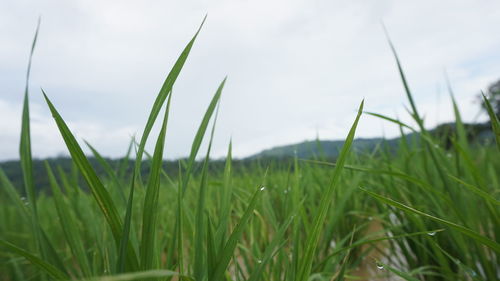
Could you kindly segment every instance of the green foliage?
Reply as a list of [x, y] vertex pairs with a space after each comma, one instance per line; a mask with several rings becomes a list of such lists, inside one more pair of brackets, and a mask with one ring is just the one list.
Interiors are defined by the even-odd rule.
[[[30, 148], [29, 111], [27, 93], [22, 118], [21, 160], [26, 199], [0, 168], [0, 280], [184, 280], [207, 281], [238, 280], [350, 280], [365, 276], [385, 278], [397, 277], [408, 280], [495, 280], [498, 276], [500, 228], [499, 190], [500, 151], [495, 147], [482, 144], [473, 146], [454, 100], [455, 123], [448, 147], [438, 145], [440, 137], [426, 130], [392, 44], [399, 72], [418, 130], [394, 118], [374, 113], [367, 114], [413, 132], [389, 143], [383, 140], [373, 147], [353, 153], [355, 131], [363, 110], [363, 102], [354, 118], [354, 122], [334, 162], [329, 162], [318, 153], [315, 160], [295, 158], [286, 160], [260, 159], [244, 162], [233, 161], [231, 143], [225, 161], [210, 161], [210, 154], [216, 123], [218, 107], [225, 79], [220, 84], [201, 121], [188, 159], [165, 166], [163, 155], [173, 85], [187, 58], [198, 31], [172, 68], [153, 106], [138, 147], [135, 161], [126, 158], [112, 163], [89, 144], [94, 158], [87, 157], [60, 113], [44, 93], [47, 103], [71, 156], [71, 168], [64, 169], [56, 162], [46, 162], [45, 169], [52, 195], [36, 191]], [[144, 148], [161, 109], [165, 110], [153, 153], [149, 155]], [[204, 161], [196, 160], [211, 121], [212, 125]], [[498, 120], [489, 106], [493, 132], [498, 133]]]

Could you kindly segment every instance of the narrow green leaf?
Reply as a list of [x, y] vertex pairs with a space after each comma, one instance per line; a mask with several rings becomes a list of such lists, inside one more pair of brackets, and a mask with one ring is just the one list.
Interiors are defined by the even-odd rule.
[[469, 190], [479, 196], [495, 205], [500, 205], [500, 201], [495, 198], [488, 193], [475, 186], [464, 181], [452, 175], [449, 175], [450, 178], [464, 186]]
[[160, 181], [160, 176], [162, 168], [164, 147], [169, 113], [170, 110], [171, 94], [168, 100], [162, 125], [155, 147], [153, 155], [151, 171], [149, 177], [143, 208], [142, 240], [141, 243], [141, 267], [143, 270], [154, 269], [155, 267], [153, 264], [154, 259], [156, 238], [158, 209], [158, 204]]
[[140, 167], [142, 162], [142, 158], [144, 151], [147, 139], [152, 129], [157, 117], [160, 112], [161, 108], [167, 97], [171, 92], [172, 88], [180, 73], [188, 57], [192, 47], [206, 19], [206, 15], [198, 29], [193, 37], [184, 49], [172, 68], [162, 86], [158, 95], [157, 96], [152, 108], [143, 132], [138, 149], [136, 156], [135, 169], [136, 175], [140, 178]]
[[193, 141], [191, 148], [190, 157], [189, 155], [187, 166], [182, 183], [182, 192], [184, 196], [190, 178], [192, 173], [196, 158], [211, 117], [216, 108], [223, 90], [227, 78], [226, 76], [220, 84], [207, 109], [200, 125]]
[[54, 266], [35, 256], [24, 250], [20, 248], [15, 245], [1, 239], [0, 240], [0, 245], [6, 248], [10, 251], [25, 258], [34, 265], [40, 268], [44, 272], [56, 280], [67, 280], [70, 278], [66, 274], [58, 269]]
[[13, 202], [24, 216], [25, 218], [29, 219], [30, 217], [30, 211], [26, 206], [19, 195], [19, 194], [6, 175], [5, 175], [4, 171], [0, 168], [0, 182], [4, 188], [3, 190], [6, 192], [10, 202]]
[[490, 119], [491, 124], [495, 137], [498, 149], [500, 150], [500, 122], [494, 111], [490, 102], [482, 92], [482, 96], [488, 112]]
[[330, 184], [322, 197], [310, 231], [305, 246], [305, 251], [300, 262], [299, 272], [296, 277], [296, 281], [304, 281], [308, 280], [310, 273], [319, 238], [322, 232], [324, 222], [334, 192], [340, 179], [340, 176], [354, 139], [356, 129], [363, 110], [364, 101], [361, 101], [356, 118], [349, 132], [338, 158], [337, 161]]
[[395, 207], [409, 213], [413, 213], [441, 223], [446, 225], [454, 229], [471, 238], [477, 242], [482, 244], [488, 247], [497, 252], [500, 252], [500, 244], [474, 231], [462, 226], [452, 222], [433, 216], [410, 207], [386, 197], [384, 197], [368, 190], [361, 188], [364, 191], [373, 197], [374, 197], [380, 201]]
[[421, 119], [408, 84], [397, 53], [395, 48], [391, 40], [385, 27], [384, 25], [384, 30], [388, 42], [394, 57], [396, 61], [397, 66], [400, 76], [402, 82], [405, 90], [406, 95], [410, 104], [412, 111], [412, 116], [415, 120], [419, 126], [422, 131], [426, 131], [425, 130], [423, 126], [423, 120]]
[[132, 216], [133, 199], [134, 195], [135, 177], [135, 171], [134, 169], [132, 176], [130, 191], [127, 203], [126, 214], [125, 216], [123, 229], [120, 243], [118, 256], [117, 267], [117, 273], [121, 273], [125, 272], [126, 260], [126, 255], [128, 250], [129, 242], [130, 231]]
[[451, 86], [448, 78], [446, 75], [446, 80], [449, 93], [452, 101], [453, 109], [455, 117], [455, 122], [456, 130], [458, 138], [458, 141], [460, 145], [465, 151], [469, 151], [467, 138], [467, 134], [463, 123], [459, 108], [457, 103]]
[[382, 266], [383, 268], [388, 270], [394, 273], [405, 280], [410, 281], [418, 281], [420, 280], [416, 278], [411, 276], [410, 274], [403, 272], [395, 268], [383, 263], [378, 261], [377, 264], [377, 266]]
[[[122, 228], [122, 224], [116, 208], [112, 200], [110, 195], [95, 172], [87, 158], [84, 154], [80, 146], [62, 118], [42, 89], [43, 94], [55, 121], [64, 140], [72, 158], [91, 190], [93, 195], [107, 222], [110, 227], [117, 247], [118, 247], [121, 240]], [[129, 246], [128, 262], [132, 268], [138, 268], [137, 258], [133, 248]]]

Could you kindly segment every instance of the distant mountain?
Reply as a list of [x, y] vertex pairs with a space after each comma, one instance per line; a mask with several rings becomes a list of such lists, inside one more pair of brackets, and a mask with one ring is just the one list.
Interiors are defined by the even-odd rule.
[[[299, 158], [306, 158], [322, 157], [332, 159], [337, 158], [341, 149], [344, 144], [345, 140], [315, 140], [311, 141], [306, 141], [299, 143], [274, 147], [263, 151], [247, 158], [249, 160], [267, 158], [288, 158], [296, 156]], [[359, 152], [371, 152], [379, 146], [383, 144], [392, 150], [396, 149], [401, 139], [401, 137], [389, 139], [379, 138], [358, 138], [353, 141], [352, 151]], [[489, 123], [480, 123], [476, 124], [464, 124], [468, 139], [472, 143], [485, 144], [494, 142], [494, 137]], [[439, 144], [447, 149], [451, 147], [451, 139], [454, 135], [456, 130], [455, 123], [443, 123], [428, 132], [435, 137]], [[411, 133], [404, 136], [409, 142], [418, 141], [418, 133]]]
[[[282, 146], [280, 146], [265, 150], [257, 154], [248, 157], [248, 159], [269, 158], [285, 158], [297, 156], [299, 158], [311, 158], [315, 157], [336, 158], [338, 155], [345, 141], [341, 140], [315, 140], [313, 141], [305, 141], [300, 143]], [[394, 148], [398, 145], [400, 138], [389, 139], [377, 138], [358, 138], [353, 141], [352, 150], [359, 152], [369, 152], [374, 150], [378, 146], [385, 142], [389, 147]]]

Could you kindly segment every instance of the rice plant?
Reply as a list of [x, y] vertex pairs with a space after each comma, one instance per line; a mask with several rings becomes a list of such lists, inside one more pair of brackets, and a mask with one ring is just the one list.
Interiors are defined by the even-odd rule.
[[[33, 183], [28, 87], [31, 60], [39, 31], [35, 35], [28, 66], [22, 121], [20, 153], [24, 186], [15, 186], [0, 169], [0, 280], [194, 280], [198, 281], [243, 280], [386, 280], [391, 277], [406, 280], [499, 280], [500, 228], [499, 174], [500, 124], [489, 106], [492, 128], [496, 137], [497, 146], [475, 144], [468, 140], [458, 107], [450, 91], [455, 113], [456, 131], [448, 149], [440, 145], [439, 139], [428, 132], [414, 100], [399, 59], [390, 42], [416, 127], [390, 117], [363, 111], [365, 102], [361, 102], [356, 116], [344, 116], [354, 120], [338, 158], [331, 161], [318, 155], [316, 159], [271, 160], [267, 162], [253, 161], [249, 166], [235, 166], [231, 142], [222, 169], [211, 169], [211, 145], [216, 129], [217, 114], [226, 79], [221, 80], [201, 121], [188, 158], [179, 162], [179, 169], [174, 173], [163, 166], [165, 140], [170, 137], [168, 127], [172, 90], [201, 29], [202, 23], [169, 72], [156, 98], [139, 141], [132, 140], [126, 159], [135, 159], [131, 166], [127, 160], [115, 168], [93, 147], [85, 142], [107, 174], [99, 175], [63, 118], [64, 114], [50, 98], [50, 93], [42, 93], [74, 163], [70, 173], [46, 163], [46, 172], [50, 182], [50, 193], [38, 192]], [[351, 148], [360, 118], [381, 118], [400, 128], [401, 137], [397, 150], [381, 144], [375, 151], [352, 153]], [[202, 161], [197, 161], [203, 141], [209, 144]], [[154, 150], [149, 152], [144, 148], [151, 139], [155, 141]], [[151, 136], [153, 126], [159, 121], [160, 129], [156, 136]], [[147, 175], [143, 176], [143, 165], [147, 166]], [[415, 133], [409, 137], [404, 132], [408, 130]]]

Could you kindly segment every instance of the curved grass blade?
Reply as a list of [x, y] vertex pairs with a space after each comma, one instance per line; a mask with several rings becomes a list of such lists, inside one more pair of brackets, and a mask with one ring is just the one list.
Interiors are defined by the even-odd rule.
[[69, 278], [65, 273], [61, 271], [51, 264], [50, 264], [39, 258], [20, 248], [15, 245], [1, 239], [0, 240], [0, 245], [8, 249], [12, 252], [25, 258], [29, 261], [34, 265], [38, 267], [44, 272], [56, 280], [68, 280]]
[[382, 196], [370, 191], [360, 187], [360, 189], [379, 200], [380, 201], [390, 205], [406, 212], [416, 214], [430, 219], [446, 225], [454, 229], [471, 238], [477, 242], [482, 244], [497, 252], [500, 252], [500, 244], [482, 235], [467, 228], [457, 224], [428, 214], [412, 208], [403, 204], [386, 197]]
[[[84, 142], [91, 151], [93, 155], [104, 169], [105, 171], [111, 179], [116, 186], [119, 187], [121, 186], [121, 184], [116, 174], [116, 173], [111, 166], [104, 158], [91, 144], [84, 140]], [[125, 201], [125, 196], [122, 189], [123, 188], [117, 188], [122, 199], [124, 203]]]
[[314, 267], [319, 270], [327, 261], [336, 255], [337, 255], [345, 251], [364, 245], [371, 244], [382, 241], [389, 240], [393, 240], [402, 238], [406, 238], [421, 235], [428, 235], [428, 233], [436, 233], [444, 231], [444, 229], [436, 229], [434, 230], [422, 231], [392, 236], [386, 236], [378, 238], [366, 240], [363, 240], [355, 242], [350, 245], [336, 250], [323, 259], [324, 260]]
[[51, 246], [46, 244], [51, 242], [42, 238], [41, 230], [39, 222], [37, 207], [36, 195], [33, 176], [33, 164], [31, 146], [30, 118], [29, 105], [29, 82], [32, 60], [38, 36], [40, 25], [40, 19], [39, 17], [30, 52], [26, 76], [26, 80], [22, 113], [21, 133], [19, 150], [20, 154], [20, 160], [25, 192], [29, 203], [29, 208], [32, 212], [31, 219], [32, 230], [34, 235], [35, 245], [43, 258], [47, 259], [51, 256], [48, 252]]
[[4, 188], [2, 189], [6, 192], [10, 202], [13, 202], [24, 216], [29, 219], [30, 213], [30, 212], [22, 200], [17, 191], [2, 169], [0, 167], [0, 182]]
[[402, 82], [405, 90], [406, 95], [410, 104], [412, 111], [411, 115], [415, 120], [424, 133], [425, 129], [423, 125], [423, 120], [420, 116], [419, 114], [407, 81], [398, 55], [394, 46], [384, 25], [383, 24], [383, 28], [389, 45], [395, 59], [400, 76]]
[[379, 261], [377, 261], [377, 267], [382, 267], [392, 272], [405, 280], [410, 281], [418, 281], [420, 280], [416, 278], [411, 276], [410, 274], [403, 272], [395, 268], [383, 263]]
[[450, 178], [464, 186], [472, 192], [495, 205], [500, 206], [500, 201], [495, 198], [488, 193], [479, 188], [460, 179], [452, 175], [449, 175]]
[[192, 144], [191, 150], [183, 180], [182, 181], [182, 193], [184, 196], [189, 181], [190, 179], [195, 161], [204, 136], [210, 120], [212, 115], [215, 110], [218, 103], [227, 78], [226, 76], [220, 84], [216, 92], [216, 93], [212, 99], [199, 127]]
[[[122, 228], [122, 223], [115, 206], [110, 195], [96, 174], [75, 138], [58, 112], [42, 89], [42, 92], [66, 145], [75, 164], [78, 168], [91, 190], [93, 195], [107, 222], [110, 227], [117, 247], [118, 247], [121, 240]], [[132, 268], [138, 268], [137, 258], [133, 248], [129, 246], [128, 251], [127, 260]]]
[[393, 123], [397, 124], [401, 127], [409, 129], [413, 132], [417, 133], [417, 130], [410, 126], [396, 119], [380, 114], [371, 112], [365, 112], [367, 111], [363, 112], [363, 113], [376, 117], [386, 120]]
[[172, 88], [184, 65], [188, 57], [192, 47], [207, 17], [205, 16], [197, 31], [193, 37], [184, 49], [172, 68], [163, 84], [157, 97], [154, 103], [149, 116], [146, 124], [141, 138], [136, 156], [135, 169], [136, 174], [140, 179], [140, 167], [142, 162], [142, 158], [144, 151], [147, 139], [150, 133], [163, 104], [168, 96], [171, 92]]
[[446, 77], [446, 82], [449, 94], [452, 101], [452, 104], [455, 117], [456, 130], [458, 138], [458, 142], [463, 149], [468, 152], [469, 148], [467, 139], [467, 135], [465, 127], [456, 101], [453, 90], [450, 83], [447, 74]]
[[34, 214], [34, 224], [37, 240], [39, 241], [39, 230], [36, 230], [36, 226], [38, 220], [34, 185], [33, 180], [33, 165], [31, 147], [30, 121], [29, 106], [29, 78], [30, 76], [32, 59], [36, 44], [40, 25], [40, 20], [39, 18], [30, 53], [26, 77], [26, 81], [22, 114], [20, 149], [20, 159], [25, 189], [28, 199]]

